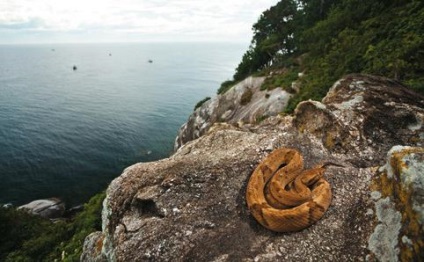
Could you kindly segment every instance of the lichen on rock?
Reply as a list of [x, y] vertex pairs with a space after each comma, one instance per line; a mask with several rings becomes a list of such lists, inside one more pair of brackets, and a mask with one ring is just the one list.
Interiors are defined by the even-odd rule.
[[[208, 101], [190, 117], [188, 125], [198, 126], [196, 135], [190, 131], [173, 155], [163, 160], [147, 163], [139, 163], [125, 169], [123, 173], [110, 184], [103, 209], [102, 254], [109, 261], [301, 261], [305, 260], [328, 261], [360, 261], [378, 259], [384, 254], [392, 261], [422, 258], [422, 196], [422, 152], [424, 127], [419, 124], [424, 115], [424, 99], [395, 81], [379, 77], [364, 75], [349, 75], [338, 81], [330, 90], [322, 102], [308, 101], [300, 103], [293, 116], [272, 116], [259, 123], [217, 123], [222, 114], [230, 110], [226, 117], [241, 116], [240, 112], [229, 106], [221, 108], [221, 100], [214, 98]], [[282, 147], [294, 148], [302, 153], [306, 169], [323, 162], [336, 163], [344, 167], [328, 166], [325, 176], [332, 188], [333, 200], [328, 210], [316, 224], [299, 232], [284, 234], [273, 233], [259, 225], [248, 212], [245, 198], [247, 181], [258, 163], [273, 150]], [[214, 121], [198, 115], [211, 105], [222, 111]], [[395, 145], [411, 146], [399, 148], [390, 153], [389, 161], [391, 176], [387, 174], [388, 166], [377, 168], [385, 164], [387, 152]], [[97, 242], [88, 240], [84, 253], [87, 259]], [[401, 164], [393, 165], [392, 155], [397, 155]], [[248, 87], [242, 84], [235, 89], [243, 90]], [[248, 114], [239, 119], [247, 119], [252, 116]], [[239, 99], [243, 92], [236, 92]], [[385, 223], [392, 223], [389, 229]], [[377, 250], [384, 247], [383, 253]], [[225, 100], [228, 105], [233, 101]]]
[[376, 210], [376, 215], [378, 219], [379, 224], [375, 228], [369, 239], [368, 248], [374, 253], [376, 258], [380, 261], [398, 261], [399, 248], [398, 243], [399, 232], [401, 228], [401, 216], [400, 212], [395, 209], [394, 203], [392, 203], [389, 197], [382, 199], [378, 200], [375, 204]]
[[100, 232], [96, 232], [89, 234], [85, 239], [83, 247], [84, 251], [80, 259], [81, 261], [100, 262], [107, 261], [106, 257], [102, 254], [103, 242], [104, 235]]
[[402, 261], [409, 261], [422, 259], [424, 255], [424, 148], [420, 147], [398, 146], [394, 146], [387, 154], [386, 164], [380, 168], [373, 181], [372, 190], [372, 195], [379, 195], [385, 199], [376, 200], [375, 205], [377, 217], [379, 222], [369, 240], [369, 248], [373, 253], [372, 255], [379, 260], [386, 261], [398, 261], [398, 254]]

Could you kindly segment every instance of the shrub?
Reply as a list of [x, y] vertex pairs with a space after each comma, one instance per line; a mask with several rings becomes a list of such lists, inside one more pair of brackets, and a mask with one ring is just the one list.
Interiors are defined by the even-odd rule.
[[256, 123], [260, 123], [266, 119], [270, 117], [267, 115], [260, 115], [262, 116], [257, 116], [256, 119]]
[[64, 261], [78, 261], [82, 251], [83, 242], [86, 236], [95, 231], [101, 230], [101, 218], [102, 202], [106, 193], [100, 193], [91, 198], [89, 202], [84, 205], [84, 210], [71, 220], [67, 221], [62, 220], [54, 222], [40, 217], [31, 215], [25, 212], [20, 210], [0, 208], [0, 261], [50, 261], [61, 260], [63, 251], [65, 255]]
[[280, 87], [290, 93], [293, 93], [292, 87], [292, 82], [297, 80], [298, 78], [298, 71], [295, 67], [295, 69], [291, 69], [280, 74], [270, 75], [272, 76], [267, 77], [261, 87], [261, 90], [271, 90]]
[[200, 101], [195, 105], [194, 110], [195, 110], [200, 107], [207, 101], [211, 99], [211, 97], [207, 97], [205, 98]]
[[242, 94], [240, 102], [241, 105], [245, 105], [249, 103], [250, 102], [253, 95], [253, 93], [251, 89], [248, 89]]
[[224, 82], [223, 82], [217, 92], [217, 94], [224, 94], [226, 92], [237, 83], [236, 81], [232, 80], [228, 80]]

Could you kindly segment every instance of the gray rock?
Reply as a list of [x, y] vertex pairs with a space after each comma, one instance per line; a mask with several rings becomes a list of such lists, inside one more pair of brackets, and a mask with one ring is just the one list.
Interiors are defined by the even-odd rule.
[[[387, 201], [386, 190], [371, 194], [370, 188], [378, 175], [376, 171], [385, 161], [387, 151], [393, 146], [399, 144], [422, 147], [424, 129], [420, 124], [424, 115], [424, 99], [392, 80], [372, 76], [350, 75], [335, 84], [323, 102], [309, 101], [300, 103], [293, 116], [273, 116], [258, 124], [248, 124], [238, 127], [228, 124], [216, 124], [208, 128], [200, 138], [183, 144], [171, 157], [156, 162], [136, 164], [124, 170], [123, 174], [112, 182], [108, 188], [103, 210], [102, 253], [109, 261], [318, 261], [364, 261], [367, 256], [371, 260], [376, 257], [368, 242], [378, 223], [375, 214], [385, 220], [381, 209], [375, 211], [377, 201]], [[272, 150], [281, 147], [295, 148], [303, 153], [306, 168], [325, 161], [341, 164], [344, 168], [329, 166], [325, 175], [332, 187], [333, 197], [331, 206], [320, 221], [308, 228], [296, 233], [274, 233], [260, 226], [249, 213], [245, 201], [246, 186], [249, 178], [256, 165]], [[394, 244], [392, 257], [402, 256], [402, 247], [396, 252], [396, 245], [414, 245], [416, 240], [410, 233]], [[393, 209], [391, 221], [398, 225], [399, 217], [397, 211]], [[93, 244], [88, 241], [85, 250], [93, 250]], [[393, 236], [398, 232], [396, 227], [393, 234], [379, 234]], [[379, 232], [388, 230], [383, 227]]]
[[398, 261], [398, 257], [400, 250], [398, 245], [399, 235], [401, 227], [401, 219], [402, 217], [400, 212], [396, 210], [395, 206], [388, 197], [377, 201], [375, 205], [376, 209], [376, 213], [379, 223], [375, 228], [369, 239], [368, 243], [368, 247], [375, 255], [379, 261]]
[[424, 147], [394, 146], [387, 154], [386, 164], [380, 168], [373, 181], [373, 192], [370, 194], [377, 194], [385, 198], [379, 199], [374, 198], [375, 204], [376, 215], [378, 223], [369, 239], [369, 248], [372, 252], [368, 259], [373, 258], [379, 261], [421, 261], [424, 257], [424, 157]]
[[[260, 88], [266, 77], [249, 77], [234, 86], [224, 94], [215, 97], [205, 102], [202, 106], [195, 110], [186, 123], [180, 129], [176, 138], [174, 148], [176, 150], [184, 144], [205, 134], [215, 123], [222, 122], [233, 124], [255, 123], [265, 117], [274, 116], [283, 111], [291, 95], [280, 88], [276, 88], [270, 91], [261, 91]], [[251, 92], [253, 97], [243, 104], [242, 97], [246, 92]]]
[[2, 204], [2, 207], [8, 209], [8, 208], [12, 208], [13, 206], [13, 204], [11, 203], [5, 203], [7, 204]]
[[49, 198], [51, 199], [46, 199], [36, 200], [29, 203], [21, 206], [17, 208], [20, 209], [25, 210], [32, 214], [41, 216], [42, 217], [50, 219], [61, 218], [65, 211], [65, 205], [60, 199], [56, 198]]
[[83, 252], [80, 258], [80, 261], [91, 262], [100, 262], [107, 261], [105, 257], [102, 253], [101, 251], [103, 246], [103, 236], [101, 232], [94, 232], [87, 236], [85, 239], [83, 247]]

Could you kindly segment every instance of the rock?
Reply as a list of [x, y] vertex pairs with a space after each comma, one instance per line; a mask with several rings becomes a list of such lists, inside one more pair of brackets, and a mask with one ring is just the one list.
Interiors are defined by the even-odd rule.
[[368, 245], [372, 252], [371, 257], [379, 261], [418, 261], [424, 259], [424, 151], [424, 147], [409, 147], [395, 146], [388, 152], [387, 157], [386, 164], [380, 168], [373, 180], [372, 191], [378, 223], [370, 237]]
[[61, 218], [65, 211], [65, 205], [60, 199], [56, 198], [49, 198], [51, 199], [46, 199], [36, 200], [24, 205], [23, 205], [17, 208], [20, 209], [26, 210], [30, 213], [36, 215], [46, 218], [50, 219]]
[[270, 91], [259, 89], [266, 77], [250, 77], [237, 84], [224, 94], [215, 97], [205, 102], [202, 106], [195, 110], [186, 123], [180, 129], [175, 142], [174, 149], [176, 150], [186, 143], [203, 135], [208, 131], [210, 127], [219, 122], [225, 122], [230, 124], [245, 123], [254, 123], [268, 116], [274, 116], [283, 111], [291, 95], [279, 87]]
[[[424, 119], [424, 99], [398, 83], [388, 79], [364, 75], [350, 75], [337, 82], [331, 89], [323, 102], [307, 101], [299, 104], [293, 116], [280, 116], [270, 117], [258, 124], [233, 125], [227, 124], [214, 125], [198, 139], [185, 143], [169, 158], [154, 162], [137, 164], [125, 169], [122, 175], [114, 180], [108, 188], [102, 215], [103, 232], [96, 234], [98, 241], [102, 240], [102, 255], [109, 261], [295, 261], [326, 260], [355, 261], [379, 259], [380, 255], [374, 247], [382, 239], [387, 239], [384, 253], [394, 260], [402, 256], [404, 247], [409, 245], [414, 251], [424, 233], [421, 225], [404, 229], [404, 214], [414, 211], [410, 218], [419, 220], [417, 214], [421, 214], [421, 193], [411, 193], [411, 200], [406, 212], [398, 209], [396, 190], [382, 190], [376, 182], [382, 165], [386, 162], [386, 153], [394, 146], [400, 144], [422, 149], [424, 129], [421, 124]], [[274, 233], [260, 226], [249, 213], [245, 200], [246, 186], [249, 178], [256, 165], [272, 150], [281, 147], [297, 148], [303, 154], [305, 165], [308, 169], [318, 163], [330, 161], [345, 167], [328, 166], [325, 176], [332, 187], [333, 198], [331, 206], [322, 219], [310, 227], [295, 233]], [[421, 183], [422, 166], [420, 154], [402, 157], [412, 175], [403, 179], [412, 188]], [[86, 240], [83, 256], [87, 257], [100, 243]], [[403, 180], [393, 175], [392, 184]], [[413, 253], [412, 257], [423, 259], [421, 254]], [[392, 228], [386, 228], [385, 223], [392, 223]], [[417, 164], [411, 165], [412, 159], [417, 159]], [[420, 192], [417, 188], [409, 192]]]
[[80, 261], [89, 262], [100, 262], [107, 261], [105, 257], [102, 253], [103, 241], [103, 236], [101, 232], [95, 232], [93, 233], [92, 233], [86, 237], [83, 246], [83, 252], [80, 258]]
[[8, 209], [8, 208], [12, 208], [13, 206], [13, 204], [11, 203], [5, 203], [7, 204], [2, 204], [2, 207]]
[[84, 205], [79, 205], [72, 207], [66, 210], [63, 215], [64, 218], [69, 218], [67, 219], [75, 217], [76, 215], [84, 210]]
[[365, 75], [349, 75], [335, 83], [321, 103], [314, 101], [303, 102], [296, 108], [294, 124], [302, 133], [311, 133], [321, 140], [325, 147], [333, 153], [345, 154], [350, 156], [350, 162], [363, 167], [369, 166], [382, 165], [385, 159], [383, 157], [393, 145], [412, 145], [423, 146], [424, 136], [423, 130], [424, 112], [424, 98], [393, 80], [380, 77]]

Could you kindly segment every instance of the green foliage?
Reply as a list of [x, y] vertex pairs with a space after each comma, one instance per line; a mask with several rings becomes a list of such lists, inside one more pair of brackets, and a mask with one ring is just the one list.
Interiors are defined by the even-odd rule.
[[406, 82], [406, 84], [419, 93], [424, 94], [424, 77], [420, 77], [422, 78], [412, 79], [410, 79], [410, 80]]
[[217, 92], [217, 94], [223, 94], [225, 93], [232, 87], [237, 83], [237, 81], [229, 80], [225, 81], [221, 84], [221, 85]]
[[21, 248], [27, 239], [36, 238], [40, 233], [44, 231], [44, 228], [49, 228], [51, 223], [45, 220], [38, 217], [34, 217], [21, 210], [15, 210], [11, 208], [0, 208], [0, 261], [5, 261], [7, 256], [11, 251], [18, 250]]
[[409, 81], [417, 75], [421, 75], [424, 71], [424, 27], [421, 25], [424, 18], [424, 13], [423, 4], [419, 2], [412, 2], [400, 8], [396, 8], [390, 12], [364, 22], [361, 27], [365, 29], [377, 27], [381, 28], [380, 33], [385, 38], [367, 42], [367, 47], [364, 54], [367, 63], [365, 67], [366, 72], [388, 76], [396, 79]]
[[241, 97], [240, 104], [242, 105], [246, 105], [251, 101], [253, 94], [253, 93], [251, 89], [247, 89], [242, 95]]
[[254, 35], [249, 50], [243, 55], [242, 60], [236, 69], [234, 79], [239, 81], [251, 74], [271, 65], [279, 56], [293, 53], [296, 49], [293, 36], [295, 28], [295, 23], [294, 18], [297, 12], [297, 5], [295, 0], [286, 0], [285, 1], [281, 1], [264, 12], [253, 26]]
[[[336, 80], [349, 73], [364, 73], [380, 75], [396, 79], [410, 86], [420, 93], [424, 93], [424, 25], [424, 1], [412, 0], [380, 0], [372, 1], [350, 0], [283, 0], [264, 12], [253, 26], [254, 33], [249, 50], [244, 55], [236, 70], [234, 79], [239, 81], [250, 75], [272, 71], [291, 70], [294, 65], [298, 67], [300, 71], [305, 71], [306, 75], [302, 80], [300, 92], [294, 95], [290, 101], [286, 112], [292, 112], [296, 106], [298, 102], [308, 99], [320, 100]], [[287, 87], [295, 78], [294, 71], [292, 75], [281, 75], [273, 76], [266, 80], [263, 89], [271, 89], [281, 85]], [[306, 58], [298, 65], [293, 64], [300, 55]]]
[[102, 202], [106, 193], [100, 193], [92, 198], [88, 203], [84, 205], [84, 210], [69, 222], [61, 221], [52, 222], [48, 220], [32, 215], [20, 210], [0, 208], [0, 261], [48, 261], [61, 260], [63, 252], [64, 256], [64, 261], [78, 261], [81, 254], [84, 238], [90, 233], [96, 231], [101, 230], [101, 216]]
[[200, 107], [207, 101], [211, 99], [211, 97], [207, 97], [205, 98], [200, 101], [195, 105], [194, 110], [195, 110]]
[[260, 123], [264, 121], [266, 119], [270, 117], [266, 115], [260, 115], [262, 116], [257, 116], [256, 119], [256, 123]]
[[298, 71], [295, 67], [293, 69], [282, 72], [284, 73], [278, 74], [274, 74], [266, 78], [264, 82], [261, 87], [261, 90], [271, 90], [280, 87], [290, 93], [293, 93], [294, 91], [292, 88], [292, 82], [297, 80], [298, 78]]
[[333, 5], [337, 0], [302, 0], [304, 1], [299, 1], [302, 8], [299, 10], [297, 20], [300, 25], [298, 31], [303, 31], [304, 28], [308, 28], [312, 26], [319, 21], [325, 19], [329, 11]]
[[[331, 86], [337, 79], [337, 77], [332, 77], [325, 74], [317, 75], [307, 75], [301, 79], [301, 87], [299, 92], [295, 94], [289, 101], [284, 113], [289, 113], [293, 112], [299, 102], [304, 101], [310, 99], [314, 100], [319, 101], [324, 97], [328, 90]], [[326, 70], [325, 66], [322, 71]]]
[[65, 261], [79, 261], [79, 258], [82, 252], [83, 243], [86, 236], [93, 232], [102, 230], [101, 214], [103, 201], [106, 195], [104, 191], [92, 197], [87, 204], [84, 205], [84, 211], [78, 214], [75, 218], [73, 222], [68, 225], [71, 230], [72, 234], [68, 241], [60, 243], [59, 250], [65, 251]]

